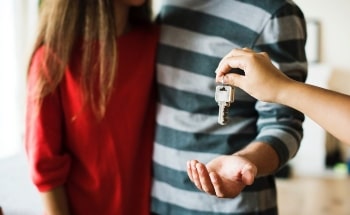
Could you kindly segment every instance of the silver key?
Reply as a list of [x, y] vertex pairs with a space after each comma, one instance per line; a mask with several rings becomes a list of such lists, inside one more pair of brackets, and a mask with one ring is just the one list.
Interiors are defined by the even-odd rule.
[[216, 86], [215, 99], [219, 106], [218, 119], [218, 123], [222, 125], [223, 125], [227, 124], [229, 120], [228, 117], [228, 109], [230, 105], [234, 100], [234, 87], [231, 87], [233, 86], [222, 84], [224, 85], [220, 85]]

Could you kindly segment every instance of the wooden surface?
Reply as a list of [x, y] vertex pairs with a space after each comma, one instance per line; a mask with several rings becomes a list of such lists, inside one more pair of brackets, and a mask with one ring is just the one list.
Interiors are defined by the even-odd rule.
[[279, 209], [280, 215], [350, 215], [350, 177], [343, 176], [341, 177], [296, 177], [289, 179], [277, 179], [278, 199]]

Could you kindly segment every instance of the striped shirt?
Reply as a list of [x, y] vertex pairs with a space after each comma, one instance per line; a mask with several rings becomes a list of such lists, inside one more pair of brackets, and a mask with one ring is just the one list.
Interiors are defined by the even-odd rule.
[[280, 160], [280, 167], [294, 157], [299, 148], [302, 137], [302, 125], [304, 115], [293, 109], [278, 104], [261, 102], [256, 100], [238, 88], [235, 91], [235, 100], [229, 108], [230, 122], [223, 127], [217, 123], [218, 106], [214, 99], [215, 85], [215, 70], [221, 58], [234, 48], [247, 47], [257, 51], [266, 51], [275, 65], [293, 79], [304, 82], [307, 75], [307, 65], [305, 53], [306, 31], [304, 15], [297, 5], [289, 0], [166, 0], [157, 19], [162, 23], [157, 60], [157, 78], [159, 94], [157, 117], [157, 127], [153, 160], [154, 174], [152, 189], [152, 211], [157, 214], [168, 215], [246, 214], [277, 214], [276, 191], [274, 176], [261, 177], [256, 179], [254, 184], [246, 187], [238, 197], [231, 199], [218, 198], [199, 191], [190, 181], [186, 172], [186, 160], [195, 159], [205, 163], [220, 155], [232, 154], [255, 141], [264, 141], [276, 150]]

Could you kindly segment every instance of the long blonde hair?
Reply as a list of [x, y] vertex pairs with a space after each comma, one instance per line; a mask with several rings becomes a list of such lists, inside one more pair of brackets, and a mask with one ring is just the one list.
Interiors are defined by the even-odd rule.
[[[116, 0], [43, 0], [40, 6], [40, 18], [38, 35], [34, 46], [33, 55], [43, 44], [46, 50], [43, 64], [43, 68], [47, 68], [46, 73], [41, 68], [38, 81], [35, 92], [39, 107], [45, 96], [53, 92], [57, 87], [63, 78], [65, 69], [70, 61], [73, 49], [79, 40], [83, 41], [82, 71], [75, 71], [80, 73], [82, 87], [86, 103], [89, 103], [96, 116], [103, 117], [117, 73], [117, 32], [115, 20], [115, 13], [114, 9]], [[129, 13], [129, 24], [134, 25], [149, 24], [151, 21], [150, 1], [146, 1], [141, 7], [131, 7]], [[96, 49], [96, 45], [90, 41], [98, 41], [98, 49], [97, 62], [92, 60], [92, 55]]]

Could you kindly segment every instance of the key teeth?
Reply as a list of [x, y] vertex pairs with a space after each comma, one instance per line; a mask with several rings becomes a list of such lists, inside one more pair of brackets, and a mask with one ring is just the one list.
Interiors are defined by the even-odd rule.
[[[224, 115], [220, 115], [219, 113], [218, 119], [218, 123], [221, 125], [225, 125], [229, 122], [229, 118], [228, 114], [229, 110], [229, 106], [227, 105], [226, 104], [223, 108], [222, 113]], [[220, 109], [219, 111], [221, 111]]]
[[221, 125], [225, 125], [229, 122], [226, 120], [222, 121], [220, 120], [217, 122]]
[[226, 125], [229, 121], [229, 116], [228, 111], [229, 113], [229, 108], [230, 104], [234, 101], [234, 89], [232, 86], [226, 85], [218, 85], [217, 87], [216, 85], [215, 96], [215, 100], [218, 104], [219, 105], [218, 122], [221, 125]]
[[223, 114], [224, 119], [224, 123], [227, 124], [229, 120], [229, 115], [228, 117], [229, 110], [229, 106], [225, 106], [224, 111], [224, 116]]

